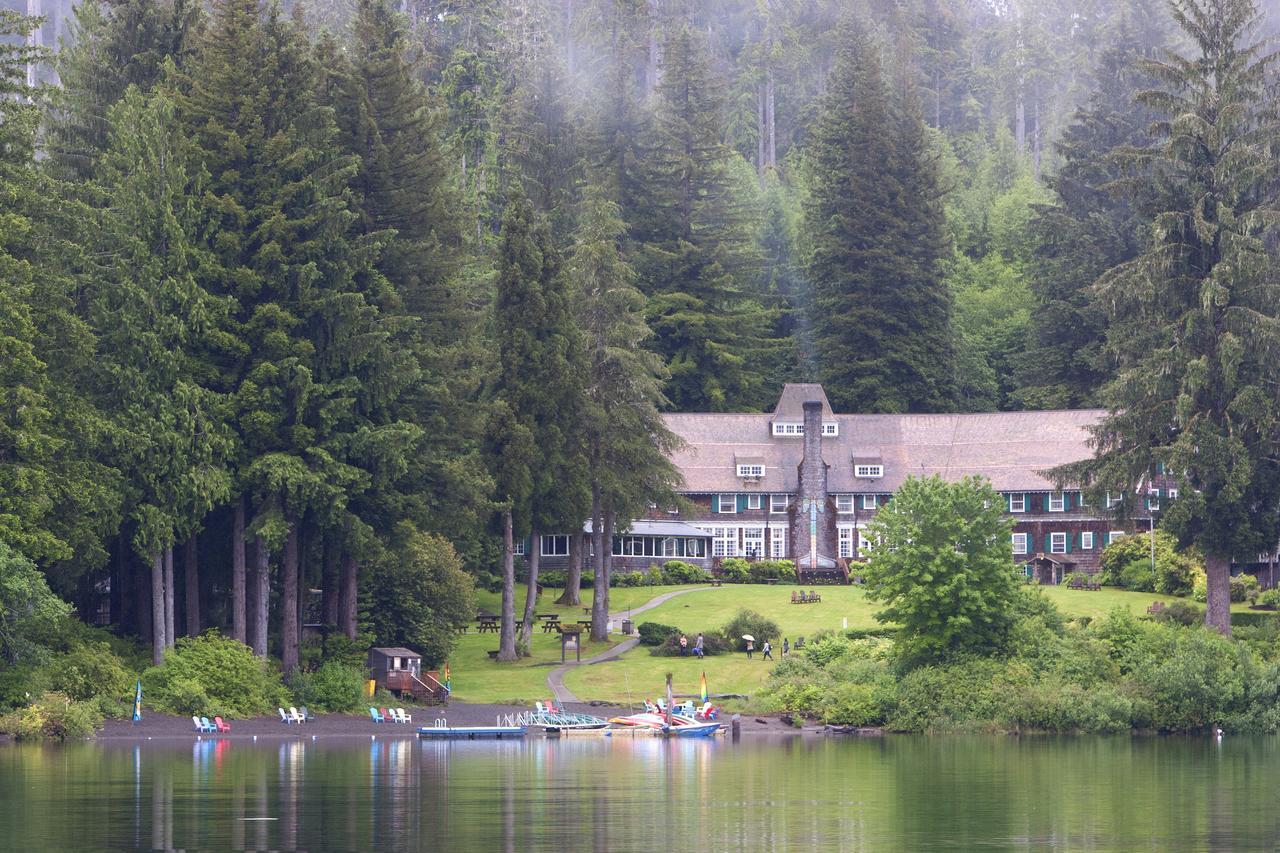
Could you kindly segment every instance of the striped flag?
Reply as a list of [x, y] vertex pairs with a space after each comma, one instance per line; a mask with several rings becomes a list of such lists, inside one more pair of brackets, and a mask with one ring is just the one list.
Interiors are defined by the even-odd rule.
[[701, 701], [703, 704], [707, 704], [709, 696], [708, 693], [706, 676], [704, 671], [701, 677]]

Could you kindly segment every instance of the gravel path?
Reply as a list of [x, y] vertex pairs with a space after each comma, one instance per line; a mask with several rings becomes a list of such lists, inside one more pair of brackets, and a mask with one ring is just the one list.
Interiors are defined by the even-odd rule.
[[[564, 677], [567, 672], [575, 667], [595, 664], [605, 661], [615, 659], [635, 647], [639, 642], [638, 638], [631, 638], [606, 651], [579, 662], [568, 663], [552, 670], [548, 676], [548, 685], [557, 703], [574, 703], [583, 702], [564, 683]], [[619, 621], [624, 618], [633, 619], [638, 615], [661, 605], [673, 598], [691, 593], [714, 589], [708, 586], [677, 590], [659, 595], [639, 607], [631, 608], [625, 613], [610, 614], [609, 621]]]

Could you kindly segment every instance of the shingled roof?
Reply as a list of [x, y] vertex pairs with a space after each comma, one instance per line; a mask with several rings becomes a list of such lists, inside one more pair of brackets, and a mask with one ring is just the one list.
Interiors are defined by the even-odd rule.
[[[907, 477], [939, 475], [951, 481], [967, 475], [984, 475], [1000, 491], [1045, 491], [1056, 486], [1042, 475], [1046, 469], [1091, 457], [1088, 428], [1098, 422], [1105, 412], [1097, 409], [969, 414], [833, 415], [819, 385], [787, 385], [774, 414], [671, 413], [665, 416], [668, 427], [686, 443], [672, 458], [685, 478], [684, 491], [693, 494], [727, 492], [795, 492], [803, 448], [803, 437], [771, 435], [772, 420], [801, 420], [790, 409], [800, 412], [804, 400], [816, 399], [824, 402], [824, 422], [837, 422], [839, 435], [823, 437], [823, 459], [829, 465], [828, 488], [830, 492], [888, 493], [900, 487]], [[761, 480], [746, 482], [736, 476], [735, 460], [750, 456], [762, 458], [766, 473]], [[853, 459], [884, 464], [883, 478], [855, 478]]]

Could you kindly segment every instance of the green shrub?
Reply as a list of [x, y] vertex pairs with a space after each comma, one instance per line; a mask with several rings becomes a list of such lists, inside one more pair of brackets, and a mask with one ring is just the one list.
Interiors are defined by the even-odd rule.
[[1184, 600], [1176, 600], [1170, 602], [1163, 608], [1153, 615], [1157, 621], [1167, 622], [1189, 627], [1203, 624], [1205, 616], [1204, 609], [1199, 607], [1192, 603]]
[[1064, 586], [1068, 586], [1072, 584], [1085, 584], [1093, 582], [1093, 577], [1088, 573], [1081, 571], [1073, 571], [1065, 575], [1062, 582]]
[[852, 628], [844, 631], [844, 636], [849, 639], [854, 640], [873, 638], [883, 638], [892, 639], [898, 632], [898, 628], [890, 626], [880, 626], [869, 628]]
[[1239, 626], [1259, 627], [1276, 625], [1280, 624], [1280, 615], [1270, 612], [1232, 612], [1230, 616], [1232, 625]]
[[815, 637], [805, 645], [803, 653], [806, 657], [820, 667], [826, 667], [835, 660], [854, 654], [854, 640], [828, 633]]
[[175, 648], [168, 651], [161, 666], [148, 668], [143, 675], [144, 694], [149, 705], [159, 711], [182, 714], [198, 712], [185, 710], [191, 702], [200, 701], [201, 691], [209, 704], [198, 713], [215, 713], [232, 716], [249, 716], [272, 713], [276, 707], [285, 704], [288, 696], [278, 673], [267, 662], [256, 657], [248, 647], [212, 630], [196, 638], [179, 638]]
[[[722, 637], [709, 633], [704, 633], [703, 651], [704, 655], [717, 655], [733, 652], [734, 648]], [[667, 636], [658, 646], [651, 650], [651, 655], [668, 657], [680, 655], [679, 632]], [[691, 655], [696, 641], [696, 634], [686, 635], [688, 643], [685, 653]]]
[[769, 580], [777, 580], [787, 582], [795, 582], [797, 575], [793, 561], [787, 560], [761, 560], [747, 564], [750, 583], [763, 583]]
[[50, 689], [48, 670], [34, 663], [25, 663], [12, 666], [0, 666], [0, 714], [28, 705], [34, 697], [38, 697]]
[[750, 578], [750, 570], [748, 562], [741, 558], [729, 558], [723, 560], [720, 565], [720, 578], [726, 583], [747, 583]]
[[335, 661], [327, 661], [314, 671], [300, 673], [293, 681], [294, 698], [299, 705], [305, 705], [310, 711], [327, 712], [346, 712], [359, 710], [364, 704], [364, 687], [368, 676], [363, 666], [353, 666]]
[[102, 724], [103, 719], [95, 702], [76, 702], [65, 694], [48, 691], [33, 702], [0, 718], [0, 731], [9, 734], [18, 739], [53, 739], [84, 738], [92, 736]]
[[322, 639], [311, 639], [302, 644], [300, 650], [300, 665], [302, 669], [309, 671], [319, 668], [323, 663], [334, 662], [352, 667], [363, 668], [367, 660], [369, 649], [376, 645], [375, 636], [371, 633], [359, 632], [353, 640], [340, 633], [333, 632]]
[[1024, 728], [1054, 732], [1079, 732], [1100, 733], [1128, 731], [1132, 726], [1133, 704], [1129, 699], [1108, 686], [1093, 690], [1075, 684], [1047, 680], [1026, 686], [1011, 696], [1002, 717], [1002, 721], [1015, 728]]
[[1265, 607], [1276, 608], [1280, 607], [1280, 588], [1272, 588], [1261, 592], [1258, 597], [1257, 602], [1260, 605]]
[[682, 584], [701, 583], [710, 579], [710, 574], [705, 570], [687, 562], [676, 560], [670, 560], [663, 565], [662, 570], [663, 582], [669, 584]]
[[883, 714], [874, 686], [863, 684], [838, 683], [827, 690], [820, 706], [819, 712], [823, 722], [832, 725], [861, 726], [877, 724], [883, 722]]
[[818, 716], [824, 697], [824, 691], [814, 684], [786, 683], [779, 686], [771, 695], [779, 710], [795, 714], [814, 717]]
[[120, 716], [131, 699], [134, 685], [134, 675], [127, 670], [121, 660], [106, 643], [94, 642], [80, 645], [70, 651], [54, 657], [46, 667], [50, 688], [65, 694], [77, 701], [98, 700], [99, 707], [111, 716]]
[[1152, 726], [1163, 731], [1190, 731], [1202, 729], [1218, 721], [1235, 709], [1235, 703], [1245, 696], [1243, 665], [1248, 652], [1216, 632], [1202, 628], [1166, 628], [1160, 629], [1164, 634], [1152, 637], [1147, 649], [1147, 660], [1144, 666], [1135, 668], [1131, 676], [1151, 702], [1153, 713]]
[[1243, 573], [1230, 577], [1230, 597], [1232, 602], [1247, 602], [1252, 603], [1256, 601], [1260, 591], [1260, 586], [1256, 576], [1248, 573]]
[[[1121, 537], [1107, 545], [1101, 556], [1103, 583], [1125, 585], [1124, 574], [1128, 569], [1130, 580], [1139, 583], [1140, 587], [1126, 587], [1172, 595], [1186, 595], [1192, 590], [1196, 573], [1203, 571], [1203, 559], [1195, 549], [1178, 552], [1176, 538], [1165, 530], [1156, 530], [1154, 535], [1155, 551], [1155, 569], [1151, 568], [1152, 552], [1152, 535], [1145, 533]], [[1151, 585], [1146, 587], [1148, 579]]]
[[640, 644], [648, 646], [659, 646], [671, 636], [678, 638], [681, 632], [679, 628], [659, 623], [646, 622], [640, 624], [637, 629]]
[[1139, 559], [1126, 563], [1121, 567], [1118, 579], [1119, 585], [1131, 591], [1148, 592], [1153, 592], [1155, 588], [1156, 577], [1148, 560]]
[[776, 623], [751, 610], [743, 609], [737, 612], [732, 620], [724, 626], [721, 632], [733, 648], [741, 648], [742, 642], [740, 638], [744, 635], [754, 636], [758, 649], [766, 639], [772, 640], [776, 644], [780, 631]]
[[943, 666], [923, 666], [909, 672], [897, 682], [896, 703], [889, 720], [890, 727], [904, 731], [924, 731], [988, 725], [999, 718], [1007, 703], [1008, 697], [1021, 687], [1034, 681], [1031, 668], [1020, 662], [1007, 662], [986, 658], [972, 658]]
[[613, 574], [610, 579], [611, 586], [616, 587], [639, 587], [645, 585], [645, 574], [637, 571], [621, 572]]

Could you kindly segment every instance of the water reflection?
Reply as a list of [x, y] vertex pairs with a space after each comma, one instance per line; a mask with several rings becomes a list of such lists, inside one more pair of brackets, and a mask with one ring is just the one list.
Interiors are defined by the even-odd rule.
[[1274, 849], [1278, 838], [1270, 794], [1280, 783], [1275, 738], [1231, 739], [1220, 745], [1194, 739], [1024, 738], [745, 739], [739, 743], [641, 739], [444, 743], [380, 737], [376, 739], [203, 739], [194, 742], [104, 743], [56, 747], [0, 746], [0, 850], [115, 848], [155, 849], [532, 850], [776, 850], [822, 848], [856, 851], [953, 849], [1082, 850]]

